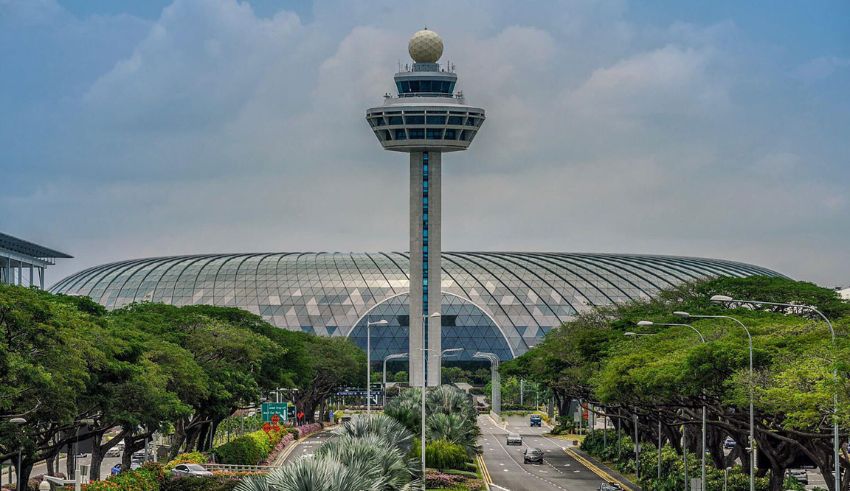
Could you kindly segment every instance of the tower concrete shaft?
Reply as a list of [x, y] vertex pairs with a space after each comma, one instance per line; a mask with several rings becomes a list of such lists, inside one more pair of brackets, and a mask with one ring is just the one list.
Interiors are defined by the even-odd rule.
[[[422, 386], [423, 356], [427, 352], [427, 386], [439, 385], [441, 377], [441, 318], [430, 316], [441, 311], [441, 152], [433, 150], [410, 151], [410, 249], [409, 277], [410, 281], [410, 332], [409, 336], [410, 370], [410, 383], [414, 386]], [[423, 339], [427, 344], [427, 351], [423, 350]]]

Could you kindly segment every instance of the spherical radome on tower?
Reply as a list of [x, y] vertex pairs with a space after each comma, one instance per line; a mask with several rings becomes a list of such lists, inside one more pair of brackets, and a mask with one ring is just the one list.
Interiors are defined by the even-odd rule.
[[436, 63], [442, 55], [443, 49], [443, 44], [442, 40], [438, 34], [426, 28], [418, 31], [410, 38], [408, 46], [409, 53], [415, 62], [420, 63]]

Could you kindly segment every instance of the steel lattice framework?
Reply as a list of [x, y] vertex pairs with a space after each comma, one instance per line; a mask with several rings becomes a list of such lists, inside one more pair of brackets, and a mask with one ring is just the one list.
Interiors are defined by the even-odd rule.
[[[373, 331], [373, 355], [377, 360], [388, 354], [407, 351], [408, 307], [408, 255], [404, 253], [258, 253], [180, 256], [130, 260], [93, 267], [63, 279], [51, 288], [52, 292], [88, 296], [110, 309], [119, 308], [134, 302], [159, 302], [176, 305], [204, 304], [239, 307], [259, 315], [278, 327], [333, 336], [350, 336], [365, 346], [365, 319], [388, 318], [390, 327]], [[661, 290], [689, 281], [716, 276], [781, 275], [768, 269], [732, 261], [686, 257], [614, 254], [489, 252], [443, 253], [441, 281], [444, 348], [463, 347], [466, 351], [462, 358], [469, 359], [476, 350], [497, 353], [503, 360], [519, 355], [540, 340], [545, 333], [581, 312], [599, 306], [651, 298]]]

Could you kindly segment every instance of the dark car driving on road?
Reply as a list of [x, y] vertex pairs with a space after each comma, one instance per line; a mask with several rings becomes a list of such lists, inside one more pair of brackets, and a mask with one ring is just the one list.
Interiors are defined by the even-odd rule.
[[530, 426], [533, 427], [537, 426], [538, 427], [542, 427], [542, 418], [540, 415], [534, 414], [530, 416]]
[[525, 449], [523, 453], [524, 457], [524, 463], [542, 463], [544, 454], [543, 451], [538, 448], [529, 447]]

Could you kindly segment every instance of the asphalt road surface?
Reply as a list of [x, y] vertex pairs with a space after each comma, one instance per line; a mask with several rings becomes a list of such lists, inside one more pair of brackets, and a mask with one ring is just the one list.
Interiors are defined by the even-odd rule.
[[[595, 474], [567, 454], [564, 449], [567, 445], [566, 441], [542, 436], [549, 430], [544, 427], [530, 427], [527, 417], [508, 417], [507, 422], [507, 429], [497, 426], [488, 415], [480, 415], [478, 422], [482, 432], [480, 440], [483, 450], [483, 457], [494, 484], [511, 491], [596, 491], [603, 481]], [[523, 464], [523, 450], [527, 447], [537, 447], [544, 451], [544, 460], [542, 464]], [[507, 446], [504, 441], [508, 432], [521, 434], [524, 444], [520, 446]]]
[[302, 440], [282, 459], [275, 462], [276, 465], [281, 466], [285, 465], [303, 456], [312, 455], [318, 447], [329, 439], [334, 437], [333, 431], [323, 431], [312, 435]]

